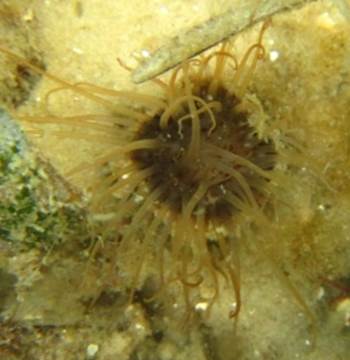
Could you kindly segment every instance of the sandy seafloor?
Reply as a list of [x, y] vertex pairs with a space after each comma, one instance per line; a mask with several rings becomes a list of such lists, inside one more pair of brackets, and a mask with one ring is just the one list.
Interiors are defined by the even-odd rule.
[[[0, 292], [8, 301], [1, 303], [0, 332], [0, 359], [57, 360], [93, 359], [102, 360], [185, 360], [294, 359], [345, 360], [350, 358], [350, 190], [349, 186], [350, 56], [350, 26], [345, 16], [329, 1], [320, 1], [289, 13], [274, 16], [265, 40], [266, 60], [258, 67], [252, 83], [252, 92], [262, 99], [271, 116], [288, 117], [294, 121], [296, 129], [305, 132], [310, 156], [321, 161], [330, 189], [317, 183], [315, 177], [302, 170], [290, 175], [290, 182], [281, 196], [289, 206], [277, 205], [278, 221], [271, 240], [271, 256], [275, 256], [279, 267], [286, 272], [316, 318], [313, 330], [307, 315], [298, 305], [293, 292], [271, 267], [261, 253], [250, 249], [241, 255], [242, 293], [243, 306], [236, 329], [227, 315], [232, 293], [223, 286], [219, 302], [208, 319], [199, 313], [197, 321], [183, 329], [175, 322], [181, 314], [176, 299], [170, 299], [161, 313], [137, 301], [125, 310], [114, 298], [106, 299], [105, 303], [87, 311], [84, 302], [86, 295], [92, 296], [98, 276], [92, 274], [86, 289], [80, 293], [79, 282], [84, 260], [81, 253], [61, 260], [59, 252], [41, 268], [42, 256], [37, 250], [16, 252], [8, 249], [8, 243], [0, 248], [1, 281], [11, 274], [18, 278], [10, 290], [3, 286]], [[169, 38], [221, 12], [231, 5], [230, 1], [190, 0], [103, 0], [40, 0], [0, 0], [0, 44], [30, 58], [34, 52], [49, 73], [71, 82], [89, 82], [105, 88], [134, 90], [154, 94], [160, 91], [152, 82], [136, 85], [131, 82], [130, 73], [118, 64], [117, 57], [130, 67], [136, 67], [139, 58], [157, 49]], [[44, 131], [43, 137], [24, 124], [32, 143], [60, 174], [102, 152], [108, 145], [94, 144], [71, 137], [55, 137], [47, 124], [36, 125], [35, 129]], [[49, 100], [50, 111], [60, 116], [97, 111], [97, 105], [64, 90]], [[43, 75], [14, 109], [12, 114], [43, 114], [42, 99], [56, 84]], [[2, 101], [11, 109], [11, 92], [20, 91], [11, 81], [11, 64], [6, 63], [1, 70], [3, 83], [10, 84], [2, 88]], [[238, 35], [238, 52], [257, 35], [255, 31]], [[79, 179], [74, 185], [83, 191], [85, 179]]]

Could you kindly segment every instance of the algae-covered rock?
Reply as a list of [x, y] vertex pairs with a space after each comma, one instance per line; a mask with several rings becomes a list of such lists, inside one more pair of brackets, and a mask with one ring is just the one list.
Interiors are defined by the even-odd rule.
[[85, 236], [85, 215], [82, 203], [77, 193], [55, 173], [52, 167], [48, 164], [36, 153], [32, 150], [19, 127], [4, 110], [0, 110], [0, 195], [1, 199], [0, 206], [0, 239], [7, 242], [41, 248], [49, 249], [67, 240], [72, 236], [81, 238]]
[[[0, 109], [0, 274], [0, 319], [14, 318], [19, 321], [42, 324], [51, 324], [71, 323], [82, 316], [83, 310], [79, 300], [81, 294], [78, 290], [75, 296], [67, 296], [61, 291], [65, 284], [71, 283], [70, 295], [74, 293], [73, 286], [78, 287], [82, 266], [73, 259], [73, 266], [68, 266], [63, 259], [62, 252], [78, 258], [81, 243], [88, 237], [87, 224], [87, 215], [82, 197], [67, 183], [54, 170], [39, 154], [26, 139], [19, 126], [8, 113]], [[69, 313], [64, 308], [56, 305], [66, 299]], [[50, 253], [50, 265], [45, 265], [45, 260]], [[52, 248], [60, 251], [51, 252]], [[54, 269], [48, 272], [47, 268]]]

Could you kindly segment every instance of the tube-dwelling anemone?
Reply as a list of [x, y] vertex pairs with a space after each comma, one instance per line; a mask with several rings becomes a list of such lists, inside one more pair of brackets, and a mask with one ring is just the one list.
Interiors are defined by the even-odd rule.
[[[22, 120], [32, 124], [53, 122], [78, 128], [79, 132], [71, 133], [70, 136], [111, 144], [109, 151], [90, 164], [83, 164], [70, 172], [68, 176], [91, 176], [91, 212], [104, 221], [104, 229], [100, 238], [111, 239], [115, 247], [105, 246], [111, 254], [112, 274], [123, 273], [121, 258], [130, 251], [138, 257], [131, 278], [131, 292], [138, 288], [144, 264], [151, 259], [157, 263], [159, 292], [168, 285], [177, 282], [182, 288], [187, 311], [191, 311], [193, 293], [198, 286], [206, 285], [213, 290], [207, 300], [209, 310], [218, 298], [222, 279], [233, 289], [236, 308], [229, 315], [236, 316], [241, 309], [239, 260], [235, 243], [245, 240], [239, 236], [239, 227], [244, 224], [262, 226], [269, 222], [272, 204], [275, 200], [273, 190], [276, 183], [283, 181], [282, 174], [274, 169], [280, 158], [285, 162], [286, 155], [293, 152], [292, 162], [298, 162], [302, 148], [290, 137], [286, 128], [278, 123], [269, 123], [260, 103], [248, 90], [256, 66], [264, 58], [263, 35], [267, 27], [267, 22], [262, 27], [256, 43], [250, 46], [239, 60], [234, 54], [228, 42], [221, 45], [220, 49], [184, 63], [171, 73], [168, 81], [155, 80], [156, 85], [161, 87], [162, 96], [144, 95], [133, 92], [109, 90], [85, 83], [71, 84], [30, 65], [26, 65], [59, 83], [59, 87], [48, 93], [47, 98], [59, 90], [68, 89], [107, 108], [105, 114], [88, 114], [66, 117], [23, 117]], [[115, 104], [114, 97], [134, 102], [136, 106]], [[104, 253], [99, 240], [92, 248], [94, 253]], [[0, 49], [13, 57], [7, 50]], [[67, 136], [64, 131], [59, 136]]]
[[[236, 230], [240, 223], [264, 218], [262, 208], [267, 200], [269, 184], [274, 179], [273, 170], [277, 153], [273, 140], [259, 133], [250, 120], [257, 106], [246, 99], [247, 88], [257, 63], [264, 57], [263, 34], [266, 28], [264, 23], [257, 43], [250, 46], [241, 59], [236, 59], [226, 42], [220, 49], [207, 55], [186, 62], [173, 71], [167, 83], [157, 80], [164, 96], [159, 97], [129, 95], [143, 101], [149, 109], [131, 112], [123, 117], [123, 123], [117, 125], [117, 129], [123, 136], [123, 145], [118, 145], [98, 161], [108, 168], [104, 177], [95, 188], [92, 204], [95, 213], [109, 214], [106, 229], [119, 231], [120, 235], [115, 252], [121, 254], [130, 247], [137, 246], [140, 257], [134, 273], [132, 288], [136, 287], [150, 247], [156, 247], [156, 261], [159, 265], [159, 288], [174, 282], [181, 284], [186, 305], [190, 311], [192, 289], [204, 283], [213, 289], [211, 296], [207, 299], [210, 308], [218, 297], [221, 277], [233, 288], [236, 306], [231, 316], [238, 315], [241, 306], [240, 293], [239, 265], [234, 244]], [[81, 84], [95, 94], [108, 94], [104, 90]], [[165, 263], [166, 253], [170, 253], [169, 259]], [[118, 254], [114, 262], [118, 265]]]

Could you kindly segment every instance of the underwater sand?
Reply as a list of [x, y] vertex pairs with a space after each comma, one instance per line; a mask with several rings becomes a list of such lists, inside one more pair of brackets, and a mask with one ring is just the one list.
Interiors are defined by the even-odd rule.
[[[295, 359], [348, 360], [350, 352], [349, 302], [350, 260], [350, 195], [349, 180], [350, 58], [349, 23], [330, 1], [320, 1], [293, 12], [274, 16], [266, 37], [267, 59], [257, 70], [251, 87], [273, 116], [292, 117], [296, 128], [304, 131], [310, 150], [310, 155], [325, 162], [324, 170], [335, 191], [319, 184], [315, 178], [302, 172], [294, 173], [282, 197], [289, 206], [278, 205], [279, 222], [276, 232], [271, 235], [271, 252], [268, 256], [278, 258], [278, 267], [289, 274], [292, 282], [317, 317], [315, 336], [306, 314], [298, 305], [288, 286], [259, 251], [244, 250], [241, 256], [243, 306], [236, 329], [227, 312], [232, 300], [232, 291], [223, 289], [219, 302], [208, 319], [199, 315], [196, 323], [185, 332], [175, 321], [178, 317], [176, 303], [165, 307], [164, 312], [151, 314], [144, 304], [136, 303], [125, 311], [116, 300], [111, 299], [87, 312], [83, 301], [92, 295], [99, 278], [95, 273], [88, 274], [87, 286], [82, 292], [78, 287], [85, 264], [82, 254], [61, 258], [59, 253], [53, 254], [44, 270], [38, 268], [43, 258], [38, 250], [18, 253], [2, 251], [0, 280], [13, 285], [1, 287], [8, 301], [0, 307], [4, 321], [0, 325], [0, 359], [18, 359], [177, 360]], [[13, 29], [7, 25], [0, 29], [1, 44], [15, 51], [26, 47], [25, 42], [32, 42], [48, 72], [71, 82], [88, 82], [106, 88], [135, 90], [153, 94], [159, 91], [151, 82], [136, 86], [131, 82], [129, 72], [118, 64], [117, 57], [130, 67], [137, 66], [137, 59], [159, 48], [166, 40], [224, 10], [231, 1], [190, 0], [100, 1], [21, 0], [4, 2], [5, 9], [14, 9], [17, 25], [27, 36], [7, 36]], [[63, 139], [53, 136], [45, 124], [36, 128], [45, 131], [45, 136], [35, 137], [29, 130], [28, 135], [32, 142], [60, 174], [101, 153], [107, 146], [69, 138]], [[99, 107], [66, 90], [50, 98], [49, 110], [61, 116], [77, 113], [98, 111]], [[56, 84], [43, 76], [29, 93], [29, 98], [14, 110], [15, 115], [43, 113], [41, 100]], [[238, 52], [256, 36], [257, 29], [238, 35], [237, 46]], [[347, 284], [342, 292], [324, 279]], [[83, 190], [85, 182], [80, 180], [72, 184]], [[18, 282], [5, 281], [10, 276], [16, 276]]]

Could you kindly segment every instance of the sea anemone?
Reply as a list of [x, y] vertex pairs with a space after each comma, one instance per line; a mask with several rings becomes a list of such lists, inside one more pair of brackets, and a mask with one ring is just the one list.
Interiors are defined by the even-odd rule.
[[[71, 84], [24, 61], [26, 66], [61, 84], [47, 94], [46, 101], [58, 91], [69, 90], [106, 108], [104, 114], [74, 115], [67, 117], [46, 115], [42, 117], [20, 116], [21, 120], [34, 126], [38, 123], [54, 123], [79, 128], [78, 132], [59, 131], [57, 135], [110, 144], [109, 150], [90, 164], [81, 164], [65, 175], [69, 177], [89, 178], [90, 185], [87, 190], [91, 195], [91, 213], [103, 226], [95, 226], [95, 240], [91, 248], [92, 257], [99, 255], [109, 263], [109, 275], [121, 281], [126, 278], [131, 298], [140, 285], [146, 263], [156, 264], [158, 279], [154, 296], [158, 296], [173, 283], [181, 286], [188, 315], [192, 313], [197, 288], [205, 286], [212, 290], [202, 301], [206, 301], [208, 313], [218, 298], [223, 281], [233, 289], [235, 308], [229, 312], [231, 317], [236, 317], [241, 309], [239, 251], [240, 244], [245, 243], [248, 233], [266, 231], [273, 224], [274, 204], [279, 201], [277, 188], [284, 187], [287, 181], [282, 169], [289, 166], [303, 166], [308, 160], [304, 145], [293, 137], [294, 129], [282, 120], [270, 119], [257, 97], [248, 90], [257, 65], [264, 60], [263, 34], [268, 27], [268, 21], [262, 25], [257, 42], [248, 47], [240, 59], [235, 55], [229, 40], [220, 45], [219, 49], [185, 62], [173, 71], [167, 80], [153, 80], [160, 88], [161, 96], [132, 92], [111, 90], [86, 83]], [[1, 51], [23, 64], [23, 60], [2, 47]], [[114, 98], [124, 99], [127, 104], [117, 104]], [[293, 291], [297, 300], [306, 309], [301, 298]], [[131, 262], [132, 266], [122, 266]]]

